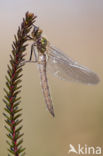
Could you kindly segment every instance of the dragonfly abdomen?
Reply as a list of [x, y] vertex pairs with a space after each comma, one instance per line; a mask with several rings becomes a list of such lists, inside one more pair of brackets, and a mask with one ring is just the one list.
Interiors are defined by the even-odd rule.
[[40, 74], [41, 84], [42, 89], [45, 101], [46, 104], [49, 111], [52, 115], [53, 116], [54, 116], [54, 112], [51, 98], [49, 89], [47, 77], [46, 70], [46, 55], [44, 54], [40, 54], [39, 57], [39, 61], [38, 62]]

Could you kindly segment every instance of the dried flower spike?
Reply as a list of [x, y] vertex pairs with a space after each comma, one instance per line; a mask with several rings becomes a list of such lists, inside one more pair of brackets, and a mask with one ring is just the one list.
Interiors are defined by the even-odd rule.
[[12, 53], [10, 56], [10, 65], [8, 65], [8, 68], [6, 78], [6, 89], [4, 88], [5, 95], [3, 100], [5, 104], [5, 111], [4, 116], [6, 117], [5, 121], [6, 123], [5, 128], [7, 129], [8, 133], [6, 134], [7, 136], [10, 140], [10, 143], [8, 140], [7, 142], [9, 146], [9, 147], [8, 151], [15, 156], [24, 155], [23, 151], [24, 153], [25, 148], [22, 147], [23, 140], [22, 135], [23, 137], [23, 133], [20, 132], [22, 128], [22, 126], [20, 125], [22, 121], [22, 119], [18, 119], [22, 116], [21, 109], [19, 107], [21, 97], [17, 95], [21, 92], [21, 84], [22, 70], [23, 64], [21, 64], [24, 59], [25, 54], [24, 53], [26, 49], [27, 45], [28, 44], [25, 44], [28, 39], [27, 36], [31, 29], [32, 25], [35, 21], [36, 16], [34, 16], [34, 14], [28, 12], [25, 14], [25, 18], [23, 18], [23, 21], [18, 29], [17, 35], [14, 36], [15, 40], [12, 45]]

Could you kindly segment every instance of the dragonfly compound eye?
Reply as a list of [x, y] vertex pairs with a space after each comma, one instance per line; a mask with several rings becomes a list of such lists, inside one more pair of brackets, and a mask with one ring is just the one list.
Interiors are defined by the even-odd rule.
[[42, 45], [42, 46], [46, 47], [47, 46], [47, 42], [46, 38], [42, 37], [41, 41]]

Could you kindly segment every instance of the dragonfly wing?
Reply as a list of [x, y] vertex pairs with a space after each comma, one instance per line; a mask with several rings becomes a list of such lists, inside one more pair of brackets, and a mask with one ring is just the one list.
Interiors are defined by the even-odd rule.
[[63, 54], [62, 52], [51, 46], [49, 46], [48, 49], [48, 57], [47, 66], [47, 70], [51, 72], [56, 76], [61, 79], [73, 81], [75, 81], [88, 84], [97, 84], [99, 82], [99, 78], [96, 73], [93, 72], [89, 69], [85, 67], [80, 65], [76, 62], [72, 60], [68, 57]]

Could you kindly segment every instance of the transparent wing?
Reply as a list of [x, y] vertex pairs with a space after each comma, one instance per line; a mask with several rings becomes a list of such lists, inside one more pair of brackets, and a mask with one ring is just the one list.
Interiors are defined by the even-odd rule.
[[97, 84], [99, 82], [99, 78], [96, 73], [93, 72], [87, 68], [78, 64], [77, 62], [73, 61], [69, 58], [66, 56], [61, 52], [55, 48], [51, 46], [49, 46], [48, 49], [48, 54], [47, 69], [48, 71], [53, 73], [56, 76], [61, 79], [73, 81], [76, 81], [88, 84]]

